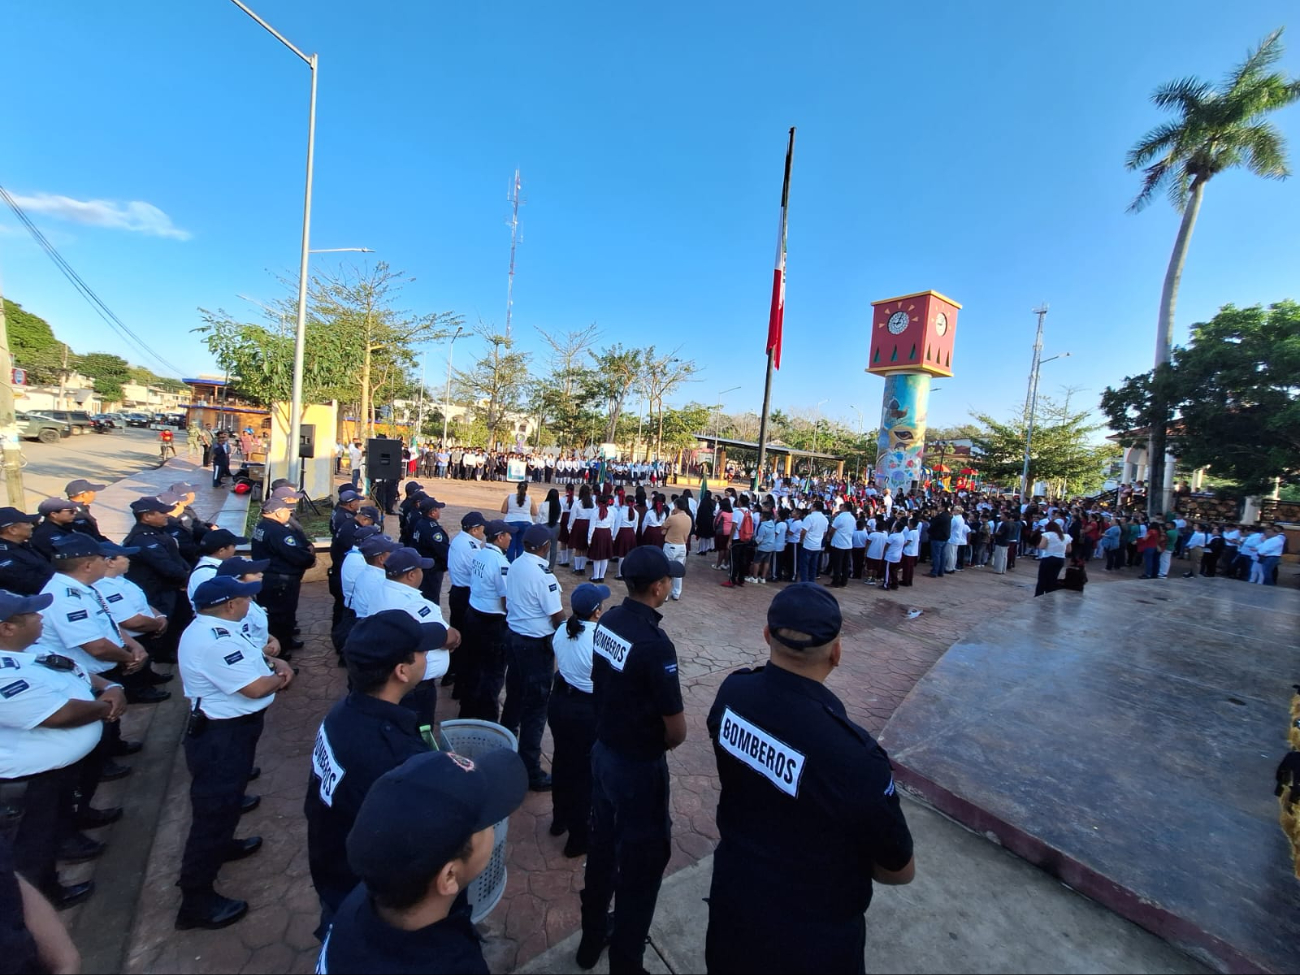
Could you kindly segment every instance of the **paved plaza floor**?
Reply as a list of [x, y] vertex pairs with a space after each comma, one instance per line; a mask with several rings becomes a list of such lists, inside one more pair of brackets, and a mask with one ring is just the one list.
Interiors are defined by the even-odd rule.
[[[87, 938], [106, 918], [131, 928], [118, 957], [129, 972], [310, 972], [316, 964], [318, 905], [308, 872], [302, 800], [309, 773], [311, 747], [321, 717], [346, 688], [328, 637], [330, 601], [323, 582], [305, 585], [300, 616], [306, 647], [294, 656], [302, 674], [270, 709], [258, 753], [262, 777], [251, 790], [264, 796], [261, 806], [241, 821], [240, 835], [261, 834], [267, 842], [258, 856], [225, 866], [218, 887], [225, 894], [250, 900], [250, 917], [223, 932], [175, 931], [172, 924], [180, 893], [174, 886], [188, 819], [188, 778], [179, 744], [183, 706], [180, 696], [154, 710], [146, 751], [136, 763], [167, 782], [157, 823], [129, 819], [113, 830], [113, 843], [134, 843], [139, 853], [136, 875], [100, 891], [79, 918]], [[1032, 599], [1036, 565], [1023, 562], [1018, 571], [999, 576], [986, 569], [972, 569], [940, 581], [918, 576], [914, 588], [885, 593], [855, 582], [836, 592], [845, 615], [843, 665], [827, 682], [854, 718], [877, 735], [916, 682], [947, 649], [975, 625], [997, 618], [1008, 606]], [[703, 723], [718, 686], [727, 673], [767, 658], [761, 635], [767, 606], [779, 585], [721, 588], [723, 573], [711, 569], [713, 558], [691, 555], [682, 600], [665, 605], [663, 626], [676, 644], [689, 731], [688, 741], [668, 756], [672, 780], [673, 853], [667, 872], [673, 874], [709, 856], [717, 840], [715, 763]], [[488, 964], [493, 972], [516, 970], [577, 930], [584, 860], [563, 857], [564, 838], [550, 837], [551, 796], [531, 793], [509, 824], [508, 884], [502, 902], [482, 925]], [[446, 503], [445, 523], [456, 528], [465, 510], [497, 511], [508, 490], [505, 484], [433, 481], [427, 486]], [[1097, 570], [1085, 598], [1104, 611], [1107, 574]], [[443, 689], [438, 716], [454, 718], [457, 707]], [[579, 579], [562, 568], [557, 573], [567, 592]], [[140, 773], [126, 782], [145, 792]]]

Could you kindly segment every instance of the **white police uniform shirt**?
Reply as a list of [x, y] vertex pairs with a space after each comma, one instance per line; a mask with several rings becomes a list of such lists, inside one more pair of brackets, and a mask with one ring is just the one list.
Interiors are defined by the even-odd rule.
[[358, 575], [354, 588], [350, 605], [359, 619], [372, 615], [374, 611], [371, 606], [378, 594], [380, 588], [386, 579], [384, 568], [366, 563]]
[[367, 564], [359, 548], [354, 546], [345, 553], [341, 564], [339, 576], [341, 589], [345, 605], [350, 607], [355, 590], [356, 582], [362, 570]]
[[[370, 615], [389, 610], [400, 610], [406, 612], [419, 623], [435, 623], [447, 626], [438, 605], [426, 599], [419, 589], [391, 579], [385, 578], [369, 605]], [[423, 680], [430, 680], [446, 675], [450, 662], [450, 652], [445, 649], [429, 650], [426, 656], [426, 672]]]
[[525, 551], [516, 559], [506, 580], [507, 614], [507, 625], [514, 632], [526, 637], [547, 637], [556, 631], [550, 617], [563, 611], [562, 593], [559, 582], [549, 567], [548, 560]]
[[472, 565], [478, 551], [483, 547], [484, 543], [463, 529], [450, 541], [448, 553], [448, 571], [451, 586], [466, 588], [471, 586]]
[[[157, 615], [149, 604], [147, 596], [137, 584], [121, 575], [117, 577], [105, 577], [93, 586], [104, 599], [110, 616], [114, 622], [120, 626], [126, 620], [131, 619], [138, 615], [153, 617]], [[131, 637], [138, 637], [143, 631], [125, 629]]]
[[470, 594], [469, 605], [480, 612], [500, 615], [505, 613], [504, 598], [507, 594], [507, 582], [510, 565], [504, 553], [495, 544], [485, 544], [475, 555], [471, 568]]
[[70, 700], [94, 701], [94, 696], [86, 672], [79, 666], [72, 670], [58, 671], [37, 663], [37, 653], [0, 650], [0, 779], [24, 776], [66, 767], [84, 758], [100, 741], [104, 724], [98, 720], [75, 728], [47, 728], [40, 725]]
[[569, 685], [583, 692], [592, 693], [593, 686], [591, 677], [594, 635], [597, 623], [585, 620], [577, 637], [569, 637], [566, 625], [562, 625], [555, 633], [552, 644], [558, 671]]
[[240, 631], [240, 623], [200, 614], [185, 630], [180, 639], [178, 650], [179, 667], [185, 695], [191, 702], [201, 698], [201, 709], [210, 719], [230, 719], [263, 710], [275, 699], [274, 692], [258, 700], [239, 693], [240, 689], [274, 672], [259, 649], [251, 647]]
[[262, 652], [269, 641], [269, 620], [265, 609], [254, 600], [250, 600], [248, 612], [240, 624], [240, 630], [244, 637], [257, 652]]
[[210, 555], [205, 555], [200, 558], [191, 572], [187, 585], [187, 596], [193, 608], [194, 602], [194, 595], [199, 585], [213, 578], [222, 560], [217, 559]]
[[56, 572], [42, 590], [42, 594], [50, 594], [55, 598], [50, 606], [40, 611], [44, 622], [42, 635], [34, 646], [38, 652], [57, 653], [72, 657], [87, 674], [99, 674], [115, 668], [117, 662], [97, 659], [83, 649], [81, 645], [105, 638], [121, 648], [125, 645], [120, 633], [109, 612], [106, 602], [96, 589], [62, 573]]

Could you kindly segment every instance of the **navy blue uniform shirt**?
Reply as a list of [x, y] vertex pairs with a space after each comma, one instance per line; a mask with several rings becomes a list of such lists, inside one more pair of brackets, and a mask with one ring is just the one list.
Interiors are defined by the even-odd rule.
[[251, 554], [253, 560], [269, 560], [270, 564], [265, 572], [266, 576], [278, 576], [301, 577], [305, 570], [314, 564], [315, 556], [312, 546], [301, 531], [297, 531], [270, 518], [260, 518], [251, 536]]
[[166, 594], [174, 594], [179, 589], [183, 589], [188, 582], [190, 566], [182, 557], [176, 540], [163, 529], [137, 522], [121, 543], [124, 547], [140, 547], [140, 552], [130, 556], [130, 567], [125, 575], [127, 579], [137, 584], [145, 593], [151, 604], [161, 609], [170, 610], [170, 604], [164, 605]]
[[37, 595], [53, 575], [53, 567], [49, 561], [27, 543], [0, 540], [0, 588], [21, 595]]
[[658, 625], [662, 615], [629, 597], [603, 615], [594, 631], [592, 676], [597, 722], [597, 739], [618, 754], [637, 760], [653, 760], [666, 752], [663, 717], [680, 713], [683, 709], [675, 648], [665, 632]]
[[466, 898], [459, 898], [447, 918], [421, 929], [409, 931], [393, 928], [376, 915], [368, 889], [359, 884], [343, 903], [322, 946], [316, 970], [321, 975], [332, 973], [369, 973], [373, 975], [392, 973], [438, 973], [442, 975], [488, 975], [489, 970], [483, 957], [480, 940], [470, 918], [470, 912]]
[[312, 766], [304, 804], [308, 827], [308, 851], [311, 874], [319, 896], [335, 910], [359, 880], [349, 869], [345, 841], [365, 797], [375, 780], [413, 756], [430, 750], [418, 731], [416, 716], [413, 710], [353, 691], [332, 707], [319, 728], [313, 751]]
[[109, 541], [109, 539], [101, 533], [96, 519], [91, 512], [88, 505], [78, 502], [73, 502], [77, 507], [77, 512], [72, 523], [73, 530], [101, 541]]
[[417, 515], [412, 534], [414, 546], [424, 558], [433, 558], [435, 564], [432, 571], [445, 572], [447, 568], [450, 539], [439, 521], [422, 515]]

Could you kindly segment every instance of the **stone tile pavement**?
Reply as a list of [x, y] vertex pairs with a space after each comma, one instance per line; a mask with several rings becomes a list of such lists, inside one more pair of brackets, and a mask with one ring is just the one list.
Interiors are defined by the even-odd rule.
[[[307, 869], [302, 799], [309, 772], [310, 750], [320, 718], [346, 687], [329, 642], [329, 597], [322, 582], [305, 586], [300, 616], [306, 648], [294, 655], [301, 675], [270, 709], [258, 755], [263, 777], [249, 789], [263, 795], [262, 807], [245, 817], [239, 835], [262, 834], [267, 844], [257, 856], [225, 867], [218, 889], [252, 902], [250, 917], [222, 932], [175, 931], [171, 925], [180, 895], [174, 884], [188, 818], [188, 777], [175, 741], [150, 741], [149, 749], [175, 749], [168, 792], [155, 830], [125, 967], [128, 972], [309, 972], [315, 967], [317, 903]], [[856, 582], [836, 592], [846, 615], [844, 664], [828, 681], [855, 719], [877, 734], [916, 681], [959, 636], [976, 623], [998, 616], [1007, 605], [1032, 597], [1035, 565], [1025, 563], [1018, 572], [999, 577], [986, 570], [970, 570], [942, 581], [920, 578], [912, 589], [885, 593]], [[708, 558], [691, 555], [682, 599], [664, 606], [664, 626], [677, 645], [689, 733], [688, 741], [668, 757], [672, 776], [673, 846], [670, 874], [709, 856], [717, 839], [715, 766], [704, 723], [719, 683], [731, 671], [767, 658], [761, 636], [767, 605], [779, 587], [774, 585], [724, 589]], [[489, 968], [497, 972], [511, 971], [570, 935], [578, 927], [583, 861], [562, 856], [563, 839], [549, 836], [550, 795], [531, 793], [510, 824], [508, 883], [503, 901], [482, 925]], [[430, 488], [449, 504], [443, 519], [454, 530], [465, 510], [497, 511], [507, 491], [504, 485], [433, 481]], [[439, 716], [454, 717], [457, 708], [443, 689]], [[562, 568], [557, 573], [567, 591], [578, 578]], [[924, 610], [917, 619], [905, 618], [909, 606]], [[1098, 588], [1084, 598], [1101, 599]]]

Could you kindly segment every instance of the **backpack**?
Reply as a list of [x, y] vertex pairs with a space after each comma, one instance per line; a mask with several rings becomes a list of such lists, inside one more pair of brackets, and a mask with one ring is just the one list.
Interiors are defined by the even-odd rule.
[[752, 517], [751, 513], [745, 509], [738, 531], [738, 540], [743, 542], [750, 541], [753, 537], [754, 533]]

